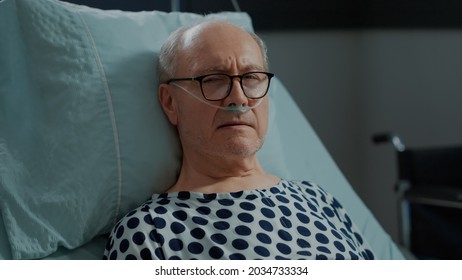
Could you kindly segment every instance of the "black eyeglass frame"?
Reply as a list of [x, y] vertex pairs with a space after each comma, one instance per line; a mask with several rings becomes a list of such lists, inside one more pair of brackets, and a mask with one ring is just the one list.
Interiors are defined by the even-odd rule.
[[[256, 100], [265, 97], [268, 92], [270, 85], [271, 79], [275, 75], [272, 73], [261, 71], [254, 71], [252, 72], [248, 72], [241, 75], [230, 75], [222, 73], [216, 73], [186, 78], [173, 78], [166, 81], [165, 84], [169, 84], [173, 82], [180, 81], [198, 81], [200, 85], [202, 95], [206, 100], [211, 101], [219, 101], [227, 98], [229, 95], [233, 87], [233, 81], [235, 78], [239, 78], [239, 82], [242, 90], [244, 94], [247, 98]], [[230, 81], [227, 93], [223, 98], [217, 99], [210, 99], [206, 97], [203, 90], [202, 81], [203, 79], [214, 75], [221, 75], [229, 77]], [[246, 93], [242, 84], [242, 78], [250, 74], [263, 74], [267, 75], [268, 79], [268, 84], [264, 94], [259, 97], [249, 97]]]

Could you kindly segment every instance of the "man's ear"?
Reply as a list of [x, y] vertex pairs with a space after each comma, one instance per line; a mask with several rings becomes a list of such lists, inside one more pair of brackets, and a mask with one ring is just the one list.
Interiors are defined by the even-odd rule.
[[168, 84], [160, 84], [159, 87], [159, 100], [161, 105], [164, 112], [168, 118], [171, 124], [176, 126], [178, 123], [178, 114], [176, 101], [172, 93]]

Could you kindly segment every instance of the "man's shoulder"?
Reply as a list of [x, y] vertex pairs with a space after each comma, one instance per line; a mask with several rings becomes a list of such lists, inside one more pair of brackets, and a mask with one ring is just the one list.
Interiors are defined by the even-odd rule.
[[308, 180], [283, 180], [283, 183], [285, 183], [292, 187], [294, 189], [296, 189], [301, 192], [306, 193], [311, 196], [314, 197], [319, 197], [321, 198], [323, 202], [331, 201], [331, 202], [335, 201], [336, 205], [338, 203], [333, 195], [329, 192], [316, 183]]
[[136, 230], [142, 227], [146, 227], [157, 226], [155, 223], [156, 219], [155, 218], [168, 211], [152, 197], [137, 207], [133, 209], [120, 218], [114, 227], [114, 233], [121, 228], [125, 228], [127, 230]]
[[144, 202], [140, 205], [126, 213], [120, 220], [121, 221], [126, 221], [133, 218], [138, 218], [143, 217], [147, 214], [149, 214], [153, 208], [155, 208], [156, 207], [152, 204], [156, 204], [155, 203], [152, 198], [149, 198], [148, 200]]
[[298, 187], [303, 189], [307, 188], [312, 189], [319, 189], [324, 191], [317, 183], [307, 180], [291, 180], [283, 179], [282, 182], [283, 184], [287, 184], [293, 187]]

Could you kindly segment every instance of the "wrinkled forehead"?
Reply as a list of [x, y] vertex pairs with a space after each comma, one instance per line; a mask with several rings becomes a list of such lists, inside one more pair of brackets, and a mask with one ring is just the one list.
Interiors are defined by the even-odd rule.
[[[178, 58], [182, 61], [180, 67], [194, 68], [195, 64], [212, 64], [203, 67], [220, 67], [221, 62], [224, 66], [229, 58], [237, 58], [242, 65], [246, 65], [255, 70], [264, 70], [264, 64], [263, 55], [259, 46], [253, 37], [246, 31], [236, 26], [223, 22], [213, 22], [198, 25], [186, 31], [183, 36], [182, 44], [182, 48]], [[215, 62], [218, 65], [213, 65]]]

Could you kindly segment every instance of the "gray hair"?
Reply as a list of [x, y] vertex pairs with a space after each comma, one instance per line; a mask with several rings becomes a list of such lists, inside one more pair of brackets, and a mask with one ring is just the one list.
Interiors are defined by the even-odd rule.
[[[184, 42], [184, 34], [189, 30], [205, 22], [220, 22], [230, 24], [229, 22], [216, 20], [204, 20], [189, 26], [184, 26], [178, 29], [171, 34], [166, 40], [163, 44], [160, 50], [158, 60], [157, 66], [158, 78], [160, 83], [164, 82], [173, 76], [176, 71], [178, 64], [175, 59], [178, 53], [182, 49]], [[258, 35], [253, 32], [248, 31], [238, 26], [234, 25], [239, 28], [248, 33], [255, 41], [258, 45], [262, 54], [264, 62], [264, 69], [268, 72], [269, 66], [266, 46], [264, 42]]]

